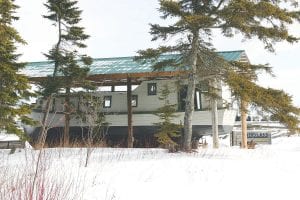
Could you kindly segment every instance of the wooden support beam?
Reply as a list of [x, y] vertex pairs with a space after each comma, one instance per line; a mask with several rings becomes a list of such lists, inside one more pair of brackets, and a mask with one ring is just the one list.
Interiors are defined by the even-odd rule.
[[127, 147], [129, 148], [133, 148], [133, 133], [132, 116], [132, 93], [131, 88], [132, 82], [131, 84], [131, 79], [129, 76], [127, 79], [127, 102], [128, 118], [128, 130]]
[[[212, 122], [212, 126], [213, 144], [213, 148], [219, 148], [219, 139], [218, 122], [218, 115], [217, 100], [215, 96], [211, 97], [211, 110]], [[211, 83], [212, 89], [212, 94], [217, 96], [217, 81], [215, 77], [213, 80], [212, 78], [210, 85]]]
[[241, 101], [241, 123], [242, 135], [241, 148], [243, 148], [247, 149], [248, 147], [247, 140], [248, 142], [247, 133], [247, 115], [248, 103], [242, 96]]
[[[147, 79], [168, 78], [172, 78], [178, 76], [186, 76], [188, 71], [155, 71], [153, 72], [133, 73], [127, 74], [123, 73], [117, 74], [99, 74], [89, 75], [86, 80], [91, 80], [94, 85], [103, 86], [122, 85], [126, 85], [127, 79], [129, 76], [131, 79], [132, 84], [139, 84], [142, 80]], [[34, 83], [38, 83], [38, 84], [47, 79], [47, 77], [29, 77], [29, 80]], [[64, 77], [62, 77], [57, 77], [57, 79], [60, 79]]]

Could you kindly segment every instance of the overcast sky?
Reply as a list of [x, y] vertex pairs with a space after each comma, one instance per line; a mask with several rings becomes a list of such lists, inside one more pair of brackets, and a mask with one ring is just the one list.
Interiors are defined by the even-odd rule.
[[[83, 10], [82, 17], [82, 24], [86, 29], [86, 33], [91, 36], [87, 43], [88, 47], [83, 52], [95, 58], [126, 56], [135, 56], [137, 50], [151, 47], [155, 47], [158, 43], [151, 42], [151, 37], [149, 33], [149, 23], [165, 23], [159, 18], [158, 7], [158, 0], [116, 0], [112, 1], [102, 0], [79, 0], [79, 6]], [[245, 50], [251, 62], [257, 64], [263, 64], [268, 63], [272, 66], [276, 77], [264, 76], [260, 82], [262, 85], [284, 90], [293, 96], [294, 102], [297, 106], [300, 106], [300, 67], [299, 63], [300, 49], [300, 43], [294, 44], [280, 43], [276, 45], [276, 54], [267, 52], [259, 41], [255, 40], [247, 41], [242, 41], [242, 37], [238, 37], [227, 39], [215, 33], [214, 40], [215, 47], [220, 51], [233, 50]], [[43, 4], [46, 0], [16, 0], [16, 4], [22, 7], [17, 12], [20, 19], [16, 24], [17, 29], [28, 44], [19, 48], [20, 53], [22, 53], [21, 61], [41, 61], [46, 60], [42, 53], [46, 53], [56, 41], [56, 34], [55, 29], [48, 20], [43, 19], [42, 15], [47, 13]], [[300, 37], [300, 25], [293, 25], [290, 31]]]

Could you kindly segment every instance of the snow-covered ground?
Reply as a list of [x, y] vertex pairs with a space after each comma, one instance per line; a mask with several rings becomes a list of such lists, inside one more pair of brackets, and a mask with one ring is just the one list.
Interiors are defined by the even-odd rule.
[[[162, 149], [123, 149], [101, 148], [93, 150], [87, 168], [85, 162], [87, 149], [48, 149], [43, 151], [35, 183], [33, 184], [37, 160], [38, 151], [30, 149], [18, 150], [13, 154], [9, 154], [9, 150], [0, 150], [0, 199], [30, 199], [31, 193], [44, 198], [33, 198], [37, 199], [74, 199], [125, 200], [152, 200], [229, 199], [233, 200], [274, 199], [300, 200], [299, 184], [300, 176], [300, 137], [295, 136], [291, 137], [281, 137], [274, 139], [272, 145], [262, 145], [250, 150], [243, 150], [238, 147], [229, 147], [228, 138], [224, 139], [220, 149], [212, 149], [210, 145], [204, 149], [200, 148], [195, 152], [190, 154], [182, 153], [175, 153], [171, 154]], [[206, 139], [210, 143], [210, 138]]]
[[12, 134], [8, 134], [2, 133], [0, 131], [0, 141], [18, 141], [19, 139], [20, 138], [16, 135]]

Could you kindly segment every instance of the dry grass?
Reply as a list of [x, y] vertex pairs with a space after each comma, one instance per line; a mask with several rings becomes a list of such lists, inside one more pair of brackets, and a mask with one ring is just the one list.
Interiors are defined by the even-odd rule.
[[[40, 160], [38, 160], [38, 151], [25, 150], [24, 158], [17, 163], [4, 165], [10, 162], [10, 157], [15, 155], [11, 155], [7, 156], [7, 160], [0, 166], [0, 199], [11, 200], [63, 200], [72, 200], [81, 199], [80, 194], [83, 189], [77, 176], [61, 176], [61, 173], [53, 173], [53, 169], [59, 171], [63, 169], [52, 164], [53, 159], [51, 154], [47, 154], [42, 151], [40, 153]], [[9, 168], [4, 166], [11, 166]]]

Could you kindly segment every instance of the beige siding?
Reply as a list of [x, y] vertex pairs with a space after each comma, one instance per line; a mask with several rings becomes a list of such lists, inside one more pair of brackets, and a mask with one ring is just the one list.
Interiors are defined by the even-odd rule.
[[[169, 103], [177, 105], [178, 103], [178, 93], [177, 84], [176, 80], [158, 80], [154, 81], [144, 81], [131, 93], [138, 96], [138, 106], [133, 108], [133, 112], [145, 112], [154, 111], [163, 106], [164, 102], [159, 99], [159, 92], [166, 83], [171, 91], [172, 91], [169, 97]], [[112, 96], [111, 108], [103, 108], [101, 112], [111, 112], [116, 113], [120, 112], [123, 113], [127, 112], [127, 95], [126, 91], [121, 92], [101, 91], [103, 92], [98, 92], [94, 95], [101, 97], [103, 100], [103, 96]], [[56, 111], [61, 112], [64, 110], [64, 97], [55, 97], [55, 104], [54, 106]], [[210, 104], [209, 97], [203, 93], [201, 94], [202, 108], [204, 110], [210, 110]], [[80, 110], [85, 110], [85, 103], [81, 102], [80, 106], [78, 106], [79, 101], [79, 97], [71, 97], [72, 104], [75, 109], [80, 108]], [[157, 87], [157, 95], [148, 95], [148, 91], [147, 84], [150, 83], [156, 83]], [[218, 107], [224, 107], [224, 100], [218, 100]], [[219, 90], [219, 95], [223, 97], [226, 91]], [[42, 106], [45, 110], [46, 101], [42, 101]], [[217, 85], [221, 88], [221, 84]], [[184, 81], [181, 82], [184, 83]]]
[[[177, 104], [177, 93], [176, 88], [175, 81], [145, 81], [135, 89], [132, 93], [132, 95], [137, 95], [138, 97], [138, 105], [137, 107], [133, 107], [133, 112], [154, 111], [158, 109], [159, 107], [163, 106], [163, 101], [159, 100], [159, 92], [162, 88], [164, 84], [167, 84], [170, 89], [175, 91], [170, 95], [170, 96], [169, 100], [171, 104]], [[102, 92], [103, 97], [104, 96], [112, 96], [112, 107], [110, 108], [104, 108], [104, 111], [109, 112], [126, 112], [127, 110], [127, 96], [126, 92]], [[148, 83], [156, 83], [157, 85], [157, 95], [148, 95], [147, 86]]]
[[[133, 126], [151, 126], [155, 123], [159, 122], [159, 118], [153, 114], [133, 114]], [[211, 125], [211, 111], [195, 111], [192, 121], [193, 125]], [[237, 111], [231, 110], [218, 110], [218, 117], [219, 125], [234, 125], [234, 119]], [[105, 121], [109, 123], [109, 126], [127, 126], [127, 114], [111, 114], [106, 116]], [[54, 127], [58, 127], [63, 126], [64, 118], [63, 114], [49, 114], [49, 122], [52, 121], [50, 126]], [[183, 124], [184, 112], [177, 112], [178, 117], [172, 121], [178, 124], [180, 123]], [[71, 126], [86, 126], [88, 125], [83, 123], [79, 120], [71, 119]], [[33, 113], [32, 117], [37, 120], [41, 122], [42, 114], [38, 113]]]

